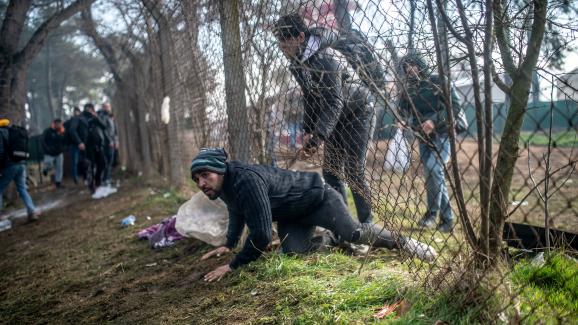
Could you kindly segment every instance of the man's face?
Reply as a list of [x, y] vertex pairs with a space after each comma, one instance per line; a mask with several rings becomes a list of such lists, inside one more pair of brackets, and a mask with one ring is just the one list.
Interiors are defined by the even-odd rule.
[[111, 108], [110, 104], [106, 103], [103, 104], [103, 109], [108, 113], [110, 113], [111, 112]]
[[291, 37], [283, 38], [281, 37], [277, 39], [279, 47], [287, 59], [292, 59], [296, 58], [299, 54], [301, 44], [305, 41], [305, 36], [302, 31], [297, 37]]
[[197, 172], [193, 176], [193, 180], [199, 188], [209, 199], [214, 200], [218, 198], [222, 190], [224, 175], [209, 171], [204, 171]]
[[62, 126], [62, 122], [54, 122], [54, 128], [56, 129], [60, 129]]
[[76, 110], [73, 112], [74, 116], [78, 116], [82, 113], [81, 112], [80, 110]]
[[405, 67], [405, 71], [407, 75], [411, 78], [413, 78], [417, 79], [419, 76], [419, 72], [420, 70], [418, 66], [413, 64], [406, 64]]

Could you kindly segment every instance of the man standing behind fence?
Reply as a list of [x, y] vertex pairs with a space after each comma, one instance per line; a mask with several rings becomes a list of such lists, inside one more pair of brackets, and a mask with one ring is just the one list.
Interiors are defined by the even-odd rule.
[[104, 153], [106, 160], [106, 166], [104, 170], [103, 177], [103, 183], [110, 186], [112, 170], [114, 162], [115, 156], [115, 151], [118, 145], [118, 140], [117, 129], [113, 117], [110, 104], [108, 103], [103, 103], [102, 108], [98, 113], [99, 118], [103, 122], [105, 126], [104, 133]]
[[46, 177], [51, 168], [55, 167], [54, 183], [57, 189], [61, 187], [63, 172], [63, 154], [65, 142], [65, 131], [61, 119], [55, 119], [52, 123], [50, 127], [43, 132], [42, 141], [42, 146], [44, 151], [43, 168], [42, 172]]
[[[309, 30], [300, 16], [295, 14], [280, 17], [276, 24], [275, 32], [281, 52], [291, 61], [290, 70], [302, 89], [305, 105], [303, 126], [305, 135], [301, 152], [306, 156], [313, 154], [321, 144], [325, 143], [323, 167], [323, 178], [343, 196], [344, 202], [347, 202], [344, 183], [339, 177], [344, 172], [345, 179], [351, 182], [350, 184], [359, 220], [363, 223], [372, 222], [369, 186], [364, 177], [365, 157], [370, 136], [373, 117], [373, 108], [368, 90], [352, 83], [343, 83], [347, 76], [339, 67], [339, 63], [330, 54], [331, 49], [323, 49], [322, 43], [326, 43], [322, 29]], [[345, 93], [348, 99], [343, 99]]]
[[[405, 117], [410, 127], [420, 135], [419, 140], [420, 159], [423, 165], [427, 197], [427, 212], [418, 223], [421, 226], [430, 228], [435, 226], [438, 213], [440, 214], [441, 222], [436, 229], [443, 232], [451, 232], [454, 225], [454, 218], [450, 204], [449, 194], [445, 182], [444, 164], [449, 160], [450, 152], [450, 144], [448, 134], [447, 115], [442, 96], [441, 83], [437, 76], [429, 74], [427, 66], [422, 58], [414, 53], [404, 57], [399, 61], [406, 75], [407, 82], [402, 92], [399, 105], [401, 114]], [[459, 108], [459, 99], [452, 88], [452, 101], [454, 108]]]

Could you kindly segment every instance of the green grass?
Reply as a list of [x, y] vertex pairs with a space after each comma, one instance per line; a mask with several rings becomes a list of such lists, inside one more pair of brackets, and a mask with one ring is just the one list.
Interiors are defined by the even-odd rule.
[[[570, 131], [558, 132], [552, 133], [552, 146], [560, 148], [563, 147], [578, 147], [578, 132], [574, 130]], [[520, 143], [527, 144], [539, 146], [548, 146], [548, 136], [547, 131], [543, 133], [522, 133], [520, 136]]]
[[555, 253], [546, 258], [546, 263], [542, 266], [534, 264], [529, 260], [522, 261], [515, 266], [511, 276], [514, 283], [521, 291], [520, 297], [522, 313], [528, 314], [527, 323], [533, 323], [540, 322], [544, 324], [558, 324], [557, 316], [570, 320], [578, 320], [578, 262], [561, 253]]
[[[282, 255], [277, 252], [267, 253], [259, 260], [229, 274], [216, 284], [202, 281], [203, 274], [230, 261], [230, 255], [204, 261], [198, 259], [212, 247], [198, 241], [185, 240], [163, 250], [151, 251], [146, 242], [137, 241], [133, 234], [139, 229], [159, 221], [175, 213], [183, 199], [174, 193], [165, 197], [165, 190], [154, 189], [154, 195], [147, 186], [127, 184], [122, 193], [100, 201], [80, 198], [79, 203], [66, 209], [65, 213], [55, 211], [45, 214], [46, 221], [38, 225], [16, 227], [0, 235], [0, 302], [0, 323], [13, 324], [44, 322], [48, 323], [191, 324], [350, 324], [380, 323], [393, 324], [433, 324], [438, 320], [451, 324], [485, 324], [495, 319], [497, 307], [509, 302], [499, 291], [485, 291], [482, 285], [474, 296], [455, 291], [427, 290], [421, 286], [426, 274], [430, 285], [438, 283], [436, 273], [417, 261], [403, 264], [397, 251], [372, 250], [360, 274], [359, 270], [364, 259], [334, 251], [301, 256]], [[553, 260], [549, 276], [535, 276], [531, 264], [524, 261], [514, 268], [513, 284], [525, 288], [519, 300], [523, 312], [527, 306], [540, 306], [533, 320], [552, 319], [556, 314], [549, 311], [547, 301], [568, 312], [567, 320], [576, 314], [576, 297], [569, 294], [577, 291], [575, 279], [567, 283], [563, 281], [575, 262], [569, 259]], [[405, 299], [409, 307], [402, 315], [393, 314], [380, 321], [373, 317], [379, 307]], [[121, 228], [117, 223], [128, 214], [137, 215], [137, 227]], [[480, 298], [490, 296], [489, 302]]]
[[[429, 293], [412, 281], [406, 266], [398, 262], [395, 257], [371, 258], [358, 275], [361, 259], [335, 252], [331, 254], [316, 254], [305, 257], [287, 256], [273, 253], [241, 271], [238, 280], [234, 281], [237, 292], [251, 292], [252, 299], [260, 299], [262, 303], [270, 306], [268, 315], [255, 319], [256, 324], [272, 323], [295, 324], [349, 324], [375, 322], [399, 324], [432, 324], [439, 320], [452, 324], [473, 324], [480, 323], [475, 306], [464, 306], [458, 303], [464, 299], [456, 299], [459, 295], [447, 293], [442, 291]], [[382, 320], [375, 319], [373, 315], [384, 303], [391, 304], [405, 298], [410, 307], [403, 315], [392, 314]]]

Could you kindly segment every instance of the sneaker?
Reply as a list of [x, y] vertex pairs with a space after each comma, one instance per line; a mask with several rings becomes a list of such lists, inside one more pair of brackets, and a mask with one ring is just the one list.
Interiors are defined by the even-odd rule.
[[428, 228], [433, 228], [436, 224], [435, 220], [435, 216], [427, 215], [426, 214], [423, 218], [418, 221], [418, 226]]
[[28, 216], [28, 222], [35, 222], [39, 221], [39, 219], [41, 215], [40, 211], [36, 211], [32, 213], [29, 213]]
[[408, 256], [415, 257], [426, 262], [432, 262], [436, 258], [437, 254], [434, 248], [424, 243], [422, 243], [414, 239], [407, 237], [401, 239], [402, 244], [400, 249], [410, 255]]
[[106, 197], [108, 194], [106, 187], [101, 186], [97, 188], [92, 195], [92, 198], [95, 199], [100, 199]]
[[108, 195], [116, 193], [118, 191], [117, 188], [114, 187], [110, 185], [107, 185], [106, 187]]
[[454, 226], [453, 222], [443, 222], [437, 226], [437, 230], [443, 233], [451, 233], [453, 230]]

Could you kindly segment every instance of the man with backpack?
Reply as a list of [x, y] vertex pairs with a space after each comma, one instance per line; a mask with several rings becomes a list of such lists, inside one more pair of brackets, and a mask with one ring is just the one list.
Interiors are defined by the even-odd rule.
[[65, 131], [61, 119], [55, 119], [52, 123], [50, 127], [43, 132], [42, 140], [42, 144], [44, 152], [43, 167], [43, 174], [46, 176], [49, 170], [53, 167], [55, 168], [55, 174], [54, 181], [56, 188], [60, 188], [62, 186], [63, 168], [63, 154], [65, 143]]
[[80, 151], [80, 157], [82, 168], [92, 194], [100, 187], [102, 179], [102, 175], [106, 165], [106, 161], [104, 153], [104, 133], [105, 125], [96, 114], [93, 103], [88, 103], [84, 105], [84, 110], [80, 115], [77, 120], [71, 123], [71, 127], [70, 134], [73, 144], [77, 146]]
[[38, 221], [40, 213], [36, 208], [27, 190], [26, 179], [26, 161], [29, 155], [28, 150], [28, 134], [26, 129], [16, 126], [10, 126], [10, 121], [6, 118], [0, 117], [0, 210], [3, 209], [2, 195], [12, 180], [15, 182], [17, 191], [27, 209], [29, 221]]
[[303, 125], [305, 135], [300, 155], [306, 157], [311, 156], [324, 142], [323, 178], [342, 195], [345, 203], [347, 199], [343, 179], [349, 182], [359, 219], [363, 224], [372, 222], [370, 196], [370, 189], [365, 177], [366, 151], [371, 137], [374, 120], [373, 98], [369, 90], [364, 84], [375, 83], [366, 78], [367, 82], [353, 79], [355, 72], [349, 73], [339, 65], [353, 62], [349, 57], [339, 62], [331, 51], [327, 44], [332, 42], [332, 34], [319, 28], [309, 30], [298, 13], [279, 17], [275, 27], [275, 32], [280, 49], [290, 62], [290, 70], [300, 86], [303, 94], [305, 104]]

